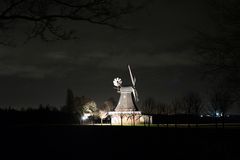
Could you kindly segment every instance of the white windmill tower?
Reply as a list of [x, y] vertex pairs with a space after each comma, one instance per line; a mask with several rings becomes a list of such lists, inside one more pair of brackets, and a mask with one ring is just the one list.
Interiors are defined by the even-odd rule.
[[[117, 92], [120, 93], [120, 97], [117, 105], [114, 111], [115, 112], [109, 112], [110, 115], [112, 115], [113, 123], [119, 123], [119, 116], [121, 119], [121, 124], [122, 122], [122, 116], [125, 115], [125, 117], [129, 117], [132, 115], [141, 115], [141, 112], [139, 111], [137, 105], [135, 104], [139, 101], [137, 92], [136, 87], [136, 79], [132, 73], [130, 66], [129, 64], [128, 67], [128, 68], [132, 84], [132, 86], [122, 86], [122, 82], [121, 78], [118, 77], [113, 80], [114, 88], [117, 89]], [[128, 120], [130, 118], [126, 118], [124, 123], [129, 123]], [[135, 119], [134, 120], [135, 122]]]

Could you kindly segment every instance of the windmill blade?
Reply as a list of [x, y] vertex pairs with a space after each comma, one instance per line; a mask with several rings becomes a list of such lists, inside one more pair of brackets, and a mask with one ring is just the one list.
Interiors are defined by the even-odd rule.
[[132, 88], [132, 92], [133, 96], [135, 102], [138, 102], [139, 101], [138, 96], [138, 94], [135, 88]]
[[133, 95], [136, 103], [137, 102], [139, 101], [138, 94], [136, 90], [137, 89], [133, 89]]
[[128, 65], [128, 69], [129, 69], [130, 76], [133, 86], [134, 87], [135, 87], [136, 79], [133, 75], [131, 71], [130, 65]]
[[138, 94], [136, 88], [135, 90], [136, 102], [140, 101], [139, 100]]

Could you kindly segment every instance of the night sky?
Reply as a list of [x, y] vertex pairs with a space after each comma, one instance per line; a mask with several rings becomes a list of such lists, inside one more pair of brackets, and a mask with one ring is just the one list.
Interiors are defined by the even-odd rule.
[[161, 102], [170, 102], [174, 97], [183, 95], [190, 91], [195, 91], [204, 94], [207, 85], [203, 80], [199, 68], [199, 64], [195, 63], [194, 58], [194, 50], [191, 43], [195, 35], [194, 29], [205, 31], [211, 30], [211, 21], [209, 17], [209, 8], [207, 2], [198, 0], [198, 1], [185, 0], [181, 1], [175, 0], [165, 0], [160, 2], [156, 1], [151, 2], [147, 7], [135, 13], [123, 16], [120, 21], [125, 26], [132, 29], [126, 30], [114, 29], [110, 27], [84, 22], [76, 22], [68, 24], [72, 28], [77, 29], [77, 35], [80, 39], [74, 40], [48, 42], [44, 42], [38, 39], [34, 39], [23, 45], [22, 28], [25, 26], [20, 26], [16, 32], [18, 43], [16, 47], [0, 46], [0, 106], [5, 107], [11, 105], [15, 107], [37, 107], [40, 103], [49, 104], [60, 107], [65, 104], [66, 92], [67, 88], [71, 88], [76, 96], [86, 96], [94, 99], [99, 104], [111, 97], [118, 99], [118, 95], [114, 89], [112, 81], [116, 77], [120, 77], [125, 85], [130, 84], [130, 79], [126, 64], [130, 64], [133, 72], [137, 79], [136, 85], [141, 102], [148, 97], [152, 97]]

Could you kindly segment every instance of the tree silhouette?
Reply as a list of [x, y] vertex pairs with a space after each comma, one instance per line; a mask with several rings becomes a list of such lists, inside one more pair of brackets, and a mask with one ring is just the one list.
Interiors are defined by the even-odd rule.
[[[202, 107], [202, 102], [201, 98], [198, 93], [193, 92], [188, 93], [185, 97], [184, 95], [183, 100], [185, 108], [188, 118], [188, 127], [190, 127], [190, 121], [191, 121], [190, 117], [192, 113], [194, 113], [196, 118], [200, 117], [199, 116], [200, 111]], [[196, 125], [198, 125], [198, 118], [196, 121]]]
[[[38, 37], [45, 41], [54, 40], [76, 38], [74, 35], [74, 30], [70, 29], [70, 25], [67, 25], [69, 21], [78, 21], [91, 23], [96, 24], [109, 26], [115, 28], [125, 28], [119, 24], [118, 25], [118, 20], [122, 15], [131, 13], [141, 8], [145, 5], [145, 1], [141, 0], [142, 1], [135, 2], [128, 0], [84, 0], [86, 1], [78, 0], [51, 0], [53, 1], [45, 0], [4, 0], [0, 2], [0, 30], [1, 38], [0, 40], [1, 44], [10, 44], [11, 40], [15, 38], [13, 34], [11, 35], [11, 31], [16, 29], [21, 30], [22, 33], [27, 32], [27, 39], [30, 39]], [[23, 26], [27, 26], [25, 30], [22, 30]], [[22, 25], [21, 28], [18, 26]]]
[[209, 102], [210, 100], [210, 102], [207, 107], [208, 107], [208, 110], [210, 110], [210, 114], [211, 112], [215, 122], [215, 126], [217, 129], [218, 125], [218, 120], [217, 113], [219, 110], [219, 106], [217, 100], [218, 102], [218, 98], [216, 94], [217, 93], [211, 93], [210, 98]]
[[[153, 111], [153, 112], [159, 116], [162, 116], [168, 118], [166, 120], [167, 126], [168, 128], [168, 122], [169, 124], [168, 120], [169, 116], [169, 105], [165, 103], [161, 102], [160, 102], [158, 103], [157, 103]], [[158, 121], [158, 127], [159, 125], [160, 121], [159, 123]]]
[[[222, 120], [222, 126], [224, 129], [225, 117], [226, 111], [229, 109], [234, 102], [234, 101], [231, 96], [231, 95], [228, 91], [223, 89], [224, 88], [219, 87], [215, 89], [211, 95], [210, 100], [211, 105], [214, 111], [214, 115], [216, 119], [217, 117], [217, 115], [216, 114], [218, 110], [221, 114]], [[217, 126], [217, 121], [216, 123], [216, 128]]]
[[156, 108], [156, 103], [154, 99], [152, 98], [147, 98], [143, 103], [143, 105], [141, 107], [142, 112], [148, 116], [148, 126], [150, 126], [151, 120], [151, 114], [153, 114], [153, 113]]
[[101, 120], [101, 124], [102, 124], [102, 120], [106, 118], [107, 118], [108, 114], [109, 111], [113, 111], [116, 105], [116, 103], [114, 99], [115, 98], [110, 97], [112, 98], [110, 98], [103, 102], [103, 104], [99, 105], [98, 108], [98, 116]]
[[66, 103], [62, 110], [68, 113], [73, 113], [74, 111], [74, 98], [73, 91], [71, 89], [67, 89], [66, 102]]
[[89, 115], [88, 117], [91, 121], [93, 125], [94, 123], [94, 119], [97, 115], [98, 114], [97, 111], [97, 106], [95, 101], [92, 100], [86, 103], [82, 106], [83, 110], [82, 109], [83, 115]]
[[107, 99], [107, 100], [103, 102], [103, 104], [99, 106], [99, 109], [106, 111], [106, 112], [113, 111], [116, 105], [116, 103], [114, 99], [115, 98], [111, 98]]
[[175, 129], [177, 126], [177, 115], [179, 111], [183, 108], [182, 100], [175, 97], [172, 102], [172, 106], [171, 104], [172, 108], [172, 109], [174, 116]]
[[96, 115], [97, 117], [97, 106], [95, 101], [90, 98], [84, 96], [78, 97], [79, 96], [75, 97], [74, 98], [74, 103], [73, 112], [78, 118], [82, 118], [83, 116], [87, 116], [92, 122], [93, 124], [93, 120]]
[[196, 93], [192, 92], [191, 95], [193, 102], [193, 112], [195, 120], [196, 126], [197, 127], [198, 127], [199, 121], [200, 113], [203, 108], [203, 104], [202, 99], [198, 93]]
[[199, 31], [196, 38], [195, 45], [196, 50], [199, 56], [198, 59], [203, 66], [205, 72], [209, 77], [213, 78], [214, 83], [219, 83], [227, 87], [232, 90], [231, 92], [235, 94], [235, 99], [239, 100], [240, 92], [240, 87], [239, 83], [240, 77], [240, 63], [239, 65], [240, 57], [240, 47], [240, 38], [239, 40], [240, 32], [240, 2], [237, 0], [225, 0], [217, 1], [219, 0], [214, 0], [210, 3], [212, 8], [211, 13], [212, 20], [214, 23], [214, 31], [209, 33], [206, 30], [205, 32]]
[[103, 110], [99, 110], [98, 113], [98, 117], [99, 117], [101, 121], [101, 126], [103, 123], [103, 119], [105, 119], [107, 117], [108, 113], [107, 112]]

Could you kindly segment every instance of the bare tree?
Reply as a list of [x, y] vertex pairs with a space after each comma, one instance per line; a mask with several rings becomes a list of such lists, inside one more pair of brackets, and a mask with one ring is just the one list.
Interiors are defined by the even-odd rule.
[[[17, 29], [27, 33], [27, 39], [30, 39], [38, 37], [46, 41], [53, 40], [74, 38], [74, 30], [69, 29], [68, 21], [78, 21], [85, 22], [102, 25], [111, 26], [109, 27], [124, 29], [125, 27], [121, 26], [118, 21], [122, 15], [128, 14], [134, 12], [139, 9], [146, 5], [146, 1], [142, 0], [141, 1], [119, 0], [51, 0], [2, 0], [0, 3], [0, 26], [1, 44], [9, 44], [15, 37], [9, 33]], [[21, 26], [25, 26], [26, 30], [21, 30], [23, 27]]]
[[71, 89], [67, 89], [66, 103], [64, 107], [61, 109], [65, 112], [70, 113], [72, 114], [74, 111], [74, 95], [72, 90]]
[[191, 96], [193, 100], [193, 111], [195, 119], [196, 127], [198, 127], [199, 121], [200, 113], [203, 108], [203, 104], [202, 99], [198, 93], [192, 93], [192, 96]]
[[[225, 117], [226, 111], [229, 109], [234, 102], [234, 100], [232, 98], [230, 93], [226, 90], [220, 87], [218, 87], [218, 88], [214, 90], [210, 98], [210, 102], [212, 109], [213, 107], [215, 119], [217, 115], [216, 116], [217, 111], [219, 111], [221, 115], [222, 119], [222, 126], [224, 129]], [[216, 128], [217, 126], [217, 121], [216, 123]]]
[[160, 102], [156, 104], [156, 107], [154, 111], [156, 114], [167, 114], [167, 109], [168, 105], [165, 103]]
[[103, 119], [107, 118], [108, 114], [109, 111], [113, 111], [113, 110], [115, 106], [115, 102], [114, 98], [109, 98], [108, 100], [104, 101], [104, 103], [98, 107], [98, 114], [97, 114], [98, 116], [101, 120], [101, 125], [103, 120]]
[[111, 111], [113, 111], [116, 105], [116, 100], [115, 102], [114, 98], [110, 98], [105, 101], [104, 102], [101, 106], [103, 107], [101, 108], [108, 112]]
[[103, 119], [105, 119], [107, 117], [108, 113], [107, 112], [103, 110], [99, 110], [98, 113], [98, 115], [101, 121], [101, 126], [103, 123]]
[[219, 98], [216, 92], [215, 93], [211, 93], [210, 98], [209, 102], [210, 100], [210, 102], [208, 106], [208, 108], [212, 114], [213, 117], [215, 122], [215, 126], [217, 129], [218, 125], [218, 121], [217, 112], [219, 111], [219, 107], [218, 102]]
[[212, 12], [211, 16], [214, 23], [214, 31], [209, 33], [205, 32], [199, 31], [198, 32], [195, 43], [196, 52], [198, 53], [198, 61], [204, 66], [201, 68], [205, 68], [204, 72], [210, 79], [214, 80], [214, 83], [218, 83], [227, 87], [234, 93], [235, 99], [239, 100], [240, 94], [240, 87], [239, 83], [240, 77], [240, 67], [239, 63], [240, 59], [240, 47], [240, 41], [239, 37], [240, 33], [240, 2], [237, 0], [220, 0], [214, 0], [210, 3], [212, 8], [211, 12]]
[[[211, 1], [212, 12], [211, 16], [214, 23], [214, 32], [210, 32], [210, 33], [198, 31], [197, 37], [195, 43], [196, 52], [199, 54], [198, 59], [205, 69], [204, 72], [207, 77], [210, 77], [210, 80], [214, 81], [213, 91], [210, 95], [208, 108], [214, 112], [214, 117], [217, 128], [218, 126], [218, 121], [219, 117], [215, 116], [217, 112], [222, 112], [223, 127], [224, 127], [225, 115], [226, 110], [229, 108], [234, 101], [240, 101], [240, 87], [239, 83], [240, 79], [240, 67], [239, 63], [240, 59], [240, 47], [240, 41], [239, 37], [240, 33], [240, 2], [237, 0], [222, 0], [220, 1], [216, 0]], [[222, 86], [219, 88], [217, 87]]]
[[[184, 104], [188, 118], [188, 127], [190, 127], [190, 115], [194, 113], [194, 115], [198, 117], [201, 109], [202, 107], [202, 102], [201, 98], [198, 93], [192, 92], [191, 92], [184, 97], [183, 98]], [[198, 125], [198, 122], [196, 122], [196, 125]]]
[[89, 115], [88, 117], [91, 121], [94, 126], [94, 120], [98, 113], [97, 110], [97, 106], [95, 101], [92, 100], [83, 105], [83, 115]]
[[148, 116], [148, 126], [150, 126], [151, 120], [151, 114], [153, 114], [155, 109], [156, 109], [156, 103], [154, 99], [152, 98], [147, 98], [143, 103], [143, 105], [141, 107], [142, 112]]
[[119, 117], [120, 115], [121, 126], [123, 126], [123, 119], [126, 115], [124, 113], [120, 113]]
[[83, 96], [79, 97], [77, 96], [75, 97], [74, 98], [74, 111], [77, 112], [81, 117], [83, 115], [85, 111], [84, 112], [85, 108], [84, 110], [84, 105], [92, 101], [93, 100], [87, 97]]
[[172, 106], [171, 104], [172, 108], [172, 111], [174, 115], [174, 117], [175, 129], [177, 126], [177, 116], [178, 112], [182, 109], [183, 105], [182, 104], [182, 100], [181, 99], [177, 99], [176, 96], [172, 102]]
[[[154, 112], [159, 116], [165, 115], [168, 116], [168, 108], [169, 106], [165, 103], [158, 103], [156, 106], [155, 111]], [[159, 123], [161, 122], [158, 122], [158, 126], [159, 128]]]

